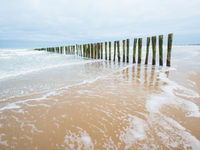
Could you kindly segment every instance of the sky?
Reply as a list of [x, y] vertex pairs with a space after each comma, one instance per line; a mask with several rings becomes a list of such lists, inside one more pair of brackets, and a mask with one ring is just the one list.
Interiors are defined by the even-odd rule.
[[166, 39], [168, 33], [174, 33], [174, 44], [200, 44], [200, 0], [0, 0], [0, 48], [28, 48], [53, 46], [62, 45], [79, 44], [97, 42], [111, 40], [120, 40], [128, 38], [132, 39], [135, 38], [151, 36], [163, 34]]

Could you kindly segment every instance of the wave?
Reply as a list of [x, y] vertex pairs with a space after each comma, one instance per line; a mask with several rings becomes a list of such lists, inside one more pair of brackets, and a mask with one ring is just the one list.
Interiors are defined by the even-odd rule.
[[71, 62], [67, 62], [63, 64], [57, 64], [48, 66], [44, 66], [40, 68], [34, 69], [32, 69], [25, 71], [14, 72], [14, 75], [13, 72], [9, 74], [2, 75], [0, 76], [0, 80], [9, 78], [14, 77], [15, 77], [28, 74], [35, 72], [37, 72], [41, 71], [55, 68], [68, 66], [73, 65], [79, 65], [95, 62], [99, 62], [103, 60], [86, 60], [88, 61], [83, 60], [85, 61]]

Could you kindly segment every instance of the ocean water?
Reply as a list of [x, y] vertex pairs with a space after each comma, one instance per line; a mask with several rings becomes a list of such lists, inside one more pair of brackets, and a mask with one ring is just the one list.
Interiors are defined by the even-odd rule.
[[63, 55], [52, 53], [48, 53], [44, 51], [38, 51], [30, 49], [1, 49], [0, 52], [0, 94], [0, 99], [2, 100], [7, 98], [19, 96], [51, 89], [54, 89], [68, 85], [78, 83], [90, 78], [90, 76], [86, 76], [81, 72], [85, 70], [82, 66], [87, 63], [97, 62], [99, 61], [89, 60], [83, 59], [77, 56], [71, 55]]
[[[148, 66], [144, 65], [145, 48], [143, 46], [142, 65], [132, 64], [132, 50], [130, 50], [130, 62], [126, 63], [101, 60], [93, 60], [71, 55], [63, 55], [28, 49], [0, 49], [0, 149], [200, 149], [200, 109], [199, 111], [200, 104], [200, 46], [174, 46], [172, 56], [172, 67], [167, 67], [151, 66], [151, 52]], [[164, 56], [166, 56], [166, 47], [164, 47]]]

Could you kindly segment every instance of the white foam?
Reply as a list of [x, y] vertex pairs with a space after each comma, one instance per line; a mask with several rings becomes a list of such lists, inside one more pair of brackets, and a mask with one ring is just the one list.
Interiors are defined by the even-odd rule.
[[[166, 105], [172, 105], [175, 107], [182, 109], [183, 111], [187, 111], [186, 117], [200, 117], [200, 113], [199, 108], [194, 102], [178, 97], [175, 95], [180, 95], [185, 97], [188, 98], [198, 98], [200, 97], [199, 94], [178, 84], [170, 80], [163, 75], [166, 75], [161, 73], [160, 77], [161, 80], [167, 83], [167, 85], [166, 86], [162, 86], [161, 89], [162, 89], [164, 93], [162, 93], [159, 95], [152, 95], [150, 99], [147, 101], [146, 106], [147, 110], [150, 112], [158, 113], [163, 106]], [[181, 93], [179, 94], [175, 91], [180, 89], [185, 91], [185, 92], [181, 94]]]
[[121, 131], [120, 136], [120, 140], [124, 142], [125, 144], [125, 149], [129, 149], [133, 145], [139, 141], [143, 141], [143, 140], [147, 139], [146, 132], [148, 125], [147, 127], [146, 121], [145, 121], [142, 119], [135, 116], [129, 115], [129, 120], [128, 118], [129, 124], [125, 129], [125, 133], [124, 131]]
[[[148, 121], [154, 129], [156, 133], [161, 139], [164, 145], [169, 149], [173, 147], [173, 148], [177, 147], [181, 145], [185, 149], [191, 148], [194, 149], [198, 149], [200, 146], [200, 141], [190, 133], [182, 125], [175, 120], [166, 116], [161, 112], [163, 107], [167, 105], [183, 111], [184, 112], [186, 117], [195, 117], [199, 118], [200, 117], [200, 113], [198, 105], [193, 102], [189, 100], [186, 99], [191, 98], [199, 98], [199, 94], [194, 91], [191, 90], [186, 88], [167, 78], [164, 73], [161, 73], [160, 76], [161, 81], [165, 82], [167, 84], [161, 87], [161, 88], [163, 92], [161, 94], [153, 95], [150, 98], [146, 103], [146, 108], [149, 113], [150, 113], [148, 117]], [[177, 93], [179, 92], [176, 92], [181, 90], [185, 91], [183, 92], [185, 93]]]
[[86, 131], [79, 127], [77, 127], [78, 131], [78, 133], [76, 132], [77, 133], [73, 133], [73, 132], [69, 130], [67, 131], [67, 135], [65, 137], [64, 142], [68, 147], [69, 145], [70, 149], [75, 149], [75, 145], [76, 145], [78, 150], [83, 149], [94, 149], [94, 146], [92, 141], [91, 138]]
[[82, 136], [81, 139], [83, 142], [84, 143], [87, 145], [90, 145], [92, 142], [90, 137], [88, 136]]
[[19, 109], [21, 107], [15, 104], [17, 103], [12, 103], [10, 104], [9, 104], [1, 108], [0, 107], [0, 111], [2, 111], [10, 109]]
[[2, 140], [2, 137], [6, 135], [3, 133], [1, 134], [0, 135], [0, 144], [5, 146], [8, 147], [9, 146], [6, 140]]
[[157, 115], [150, 115], [148, 121], [151, 126], [154, 127], [155, 132], [159, 137], [162, 142], [168, 149], [180, 147], [183, 147], [183, 149], [192, 149], [196, 150], [199, 149], [200, 145], [200, 141], [190, 133], [180, 124], [176, 121], [171, 118], [165, 116], [161, 114]]

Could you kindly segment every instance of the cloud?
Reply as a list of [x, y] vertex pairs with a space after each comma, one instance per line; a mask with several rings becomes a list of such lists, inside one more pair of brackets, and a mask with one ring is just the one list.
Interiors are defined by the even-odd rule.
[[159, 0], [84, 0], [27, 0], [11, 0], [7, 1], [1, 0], [0, 19], [0, 40], [15, 40], [44, 41], [48, 41], [52, 42], [65, 41], [73, 42], [80, 41], [84, 42], [85, 41], [104, 39], [113, 39], [122, 38], [130, 36], [148, 36], [156, 34], [166, 34], [170, 32], [181, 35], [194, 34], [199, 34], [200, 30], [199, 28], [200, 22], [199, 18], [200, 14], [199, 8], [200, 4], [200, 0], [169, 0], [165, 1]]

